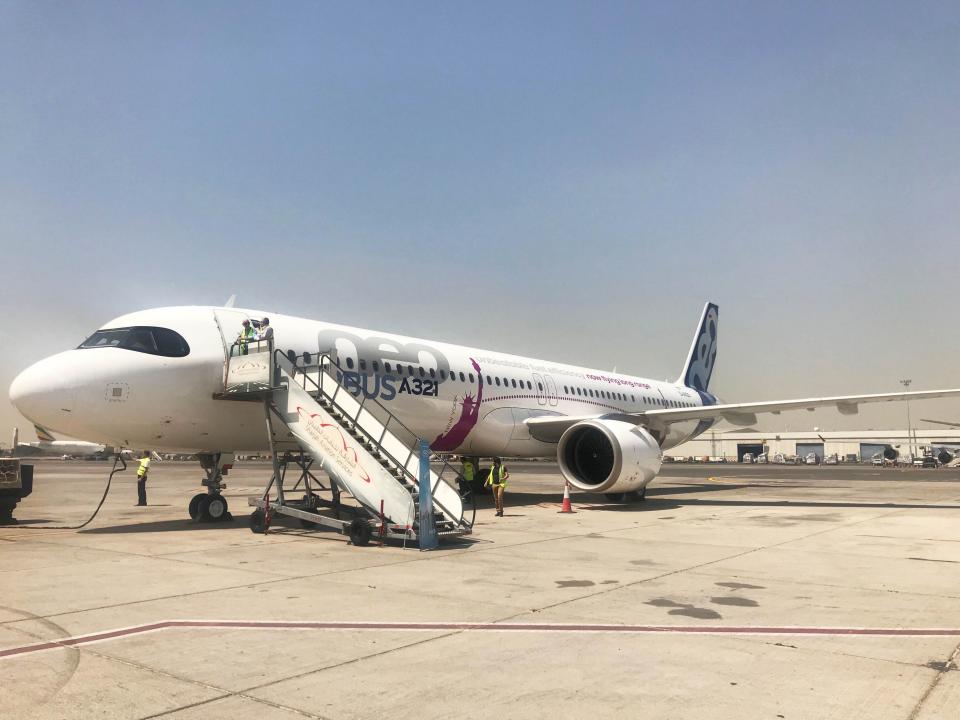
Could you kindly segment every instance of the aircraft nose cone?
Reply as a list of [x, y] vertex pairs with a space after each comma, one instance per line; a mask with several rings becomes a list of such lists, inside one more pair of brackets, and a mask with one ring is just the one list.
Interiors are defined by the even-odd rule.
[[64, 431], [72, 422], [74, 391], [65, 383], [66, 375], [61, 354], [43, 360], [27, 368], [14, 379], [9, 390], [9, 397], [12, 403], [23, 416], [36, 423], [58, 430]]

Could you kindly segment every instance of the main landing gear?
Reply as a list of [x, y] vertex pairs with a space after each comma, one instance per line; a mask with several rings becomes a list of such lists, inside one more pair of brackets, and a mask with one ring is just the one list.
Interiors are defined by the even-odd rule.
[[611, 502], [621, 504], [629, 504], [645, 500], [646, 487], [639, 490], [621, 493], [604, 493], [604, 497]]
[[207, 492], [195, 495], [189, 502], [188, 509], [191, 519], [197, 522], [211, 522], [232, 521], [233, 517], [229, 511], [228, 500], [221, 494], [226, 485], [222, 480], [234, 463], [234, 453], [206, 453], [197, 455], [206, 476], [200, 483], [207, 488]]

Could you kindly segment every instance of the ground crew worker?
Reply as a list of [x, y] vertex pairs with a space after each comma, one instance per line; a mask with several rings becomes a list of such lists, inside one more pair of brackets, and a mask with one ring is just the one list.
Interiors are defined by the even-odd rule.
[[264, 317], [261, 321], [257, 338], [264, 341], [272, 341], [274, 336], [274, 330], [269, 324], [269, 318]]
[[142, 457], [139, 461], [139, 466], [137, 472], [138, 483], [137, 481], [138, 501], [137, 506], [147, 506], [146, 488], [146, 484], [150, 463], [150, 451], [144, 451]]
[[239, 347], [239, 355], [248, 355], [248, 343], [256, 339], [256, 330], [252, 327], [250, 322], [247, 318], [242, 321], [242, 329], [237, 339], [237, 343]]
[[496, 510], [496, 516], [503, 516], [504, 493], [509, 473], [507, 469], [502, 463], [500, 457], [494, 459], [494, 464], [489, 473], [484, 486], [490, 485], [493, 492]]
[[463, 482], [464, 488], [472, 490], [476, 472], [476, 470], [473, 459], [465, 456], [461, 456], [461, 465], [462, 463], [461, 475]]

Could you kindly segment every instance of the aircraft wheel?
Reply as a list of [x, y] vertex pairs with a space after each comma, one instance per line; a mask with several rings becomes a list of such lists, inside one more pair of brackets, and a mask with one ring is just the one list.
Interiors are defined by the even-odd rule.
[[258, 534], [263, 534], [265, 531], [265, 515], [263, 510], [258, 508], [252, 512], [249, 518], [249, 524], [252, 532]]
[[227, 499], [221, 495], [218, 494], [209, 496], [203, 508], [205, 510], [203, 520], [207, 522], [214, 522], [226, 520], [229, 516]]
[[195, 522], [209, 522], [210, 519], [208, 510], [210, 499], [210, 495], [200, 495], [197, 504], [196, 511], [197, 515], [193, 518]]
[[189, 503], [188, 510], [190, 516], [192, 520], [197, 521], [199, 517], [199, 507], [202, 500], [208, 496], [204, 493], [200, 493], [192, 497]]
[[358, 518], [352, 521], [348, 528], [348, 535], [353, 545], [358, 546], [366, 546], [369, 542], [372, 536], [372, 531], [368, 522]]
[[611, 502], [621, 504], [625, 504], [642, 501], [645, 499], [645, 489], [641, 491], [633, 491], [621, 493], [604, 493], [604, 497]]

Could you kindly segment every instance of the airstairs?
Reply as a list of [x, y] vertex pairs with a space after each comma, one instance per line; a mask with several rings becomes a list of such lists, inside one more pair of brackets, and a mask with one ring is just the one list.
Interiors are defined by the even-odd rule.
[[[216, 396], [225, 400], [263, 401], [274, 472], [262, 496], [249, 498], [249, 504], [255, 508], [250, 524], [255, 533], [267, 530], [271, 515], [280, 514], [298, 518], [305, 527], [324, 526], [348, 534], [355, 544], [366, 544], [374, 535], [384, 539], [416, 540], [421, 532], [420, 495], [421, 460], [418, 450], [420, 438], [379, 401], [367, 397], [351, 379], [356, 375], [341, 368], [330, 352], [296, 354], [273, 349], [272, 342], [254, 341], [232, 347], [225, 369], [224, 391]], [[445, 461], [427, 464], [435, 532], [440, 538], [470, 534], [476, 509], [465, 513], [465, 498], [470, 498], [457, 469]], [[283, 487], [291, 464], [300, 472], [293, 487]], [[329, 478], [328, 486], [319, 480], [315, 471], [318, 466]], [[354, 497], [356, 506], [341, 503], [342, 493]], [[302, 487], [304, 494], [294, 499], [293, 494]]]

